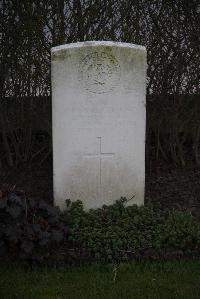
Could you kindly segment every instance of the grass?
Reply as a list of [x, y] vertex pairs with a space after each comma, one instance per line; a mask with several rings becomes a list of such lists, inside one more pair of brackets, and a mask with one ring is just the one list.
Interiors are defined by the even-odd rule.
[[144, 299], [148, 298], [171, 299], [177, 298], [184, 299], [200, 299], [200, 261], [191, 261], [189, 262], [172, 262], [120, 265], [116, 273], [113, 266], [99, 266], [53, 270], [26, 272], [22, 270], [0, 269], [0, 298], [3, 299], [63, 299], [111, 299]]

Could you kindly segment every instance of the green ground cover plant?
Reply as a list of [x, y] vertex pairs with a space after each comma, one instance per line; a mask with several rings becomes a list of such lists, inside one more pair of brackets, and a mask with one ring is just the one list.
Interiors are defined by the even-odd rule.
[[188, 258], [199, 258], [200, 254], [200, 224], [189, 212], [177, 210], [162, 209], [158, 207], [148, 206], [143, 206], [139, 207], [135, 205], [129, 206], [126, 198], [118, 199], [115, 204], [97, 209], [92, 209], [86, 212], [83, 208], [83, 204], [79, 201], [73, 202], [66, 200], [66, 211], [62, 213], [56, 208], [41, 200], [31, 199], [27, 199], [24, 192], [9, 188], [0, 188], [0, 261], [20, 262], [27, 263], [32, 267], [36, 265], [44, 266], [81, 265], [96, 263], [104, 264], [113, 263], [117, 265], [122, 262], [148, 260], [164, 260]]
[[82, 202], [78, 201], [73, 203], [68, 202], [68, 208], [63, 217], [69, 227], [69, 239], [72, 243], [72, 247], [76, 250], [76, 257], [79, 253], [79, 260], [86, 260], [104, 263], [108, 263], [113, 262], [118, 263], [122, 261], [135, 260], [158, 260], [178, 258], [189, 256], [194, 256], [198, 257], [200, 252], [200, 225], [192, 216], [189, 212], [177, 210], [163, 210], [157, 207], [143, 206], [139, 207], [135, 205], [127, 206], [127, 202], [126, 198], [122, 198], [114, 204], [109, 206], [104, 205], [102, 208], [91, 210], [87, 212], [84, 211]]

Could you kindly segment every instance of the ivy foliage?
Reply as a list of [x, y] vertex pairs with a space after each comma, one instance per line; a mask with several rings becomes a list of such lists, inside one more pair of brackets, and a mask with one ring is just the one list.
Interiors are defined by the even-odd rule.
[[159, 208], [143, 206], [139, 207], [135, 205], [130, 206], [126, 206], [127, 201], [126, 198], [122, 198], [114, 204], [109, 206], [104, 205], [103, 208], [95, 209], [85, 212], [81, 201], [73, 202], [68, 201], [68, 208], [64, 215], [64, 220], [70, 228], [70, 234], [69, 239], [72, 243], [72, 247], [79, 253], [79, 258], [102, 263], [127, 261], [131, 259], [168, 259], [186, 256], [199, 255], [200, 251], [200, 224], [196, 222], [192, 215], [188, 211], [167, 210], [163, 210]]

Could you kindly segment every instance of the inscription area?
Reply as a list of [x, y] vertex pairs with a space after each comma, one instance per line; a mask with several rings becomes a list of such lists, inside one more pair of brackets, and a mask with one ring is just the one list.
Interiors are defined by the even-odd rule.
[[108, 92], [114, 89], [118, 85], [120, 78], [120, 66], [116, 58], [112, 55], [105, 52], [93, 52], [87, 55], [81, 62], [79, 68], [79, 80], [82, 85], [86, 90], [90, 92], [99, 94]]
[[99, 168], [98, 173], [99, 171], [98, 182], [98, 197], [100, 198], [101, 193], [102, 179], [102, 159], [105, 158], [110, 158], [114, 156], [115, 154], [116, 153], [107, 152], [103, 152], [102, 149], [102, 137], [97, 137], [98, 141], [98, 152], [93, 154], [93, 153], [86, 154], [85, 157], [88, 158], [94, 158], [98, 159]]

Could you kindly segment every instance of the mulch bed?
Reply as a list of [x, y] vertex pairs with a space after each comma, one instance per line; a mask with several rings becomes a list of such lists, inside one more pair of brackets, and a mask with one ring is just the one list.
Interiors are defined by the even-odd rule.
[[[200, 220], [200, 166], [194, 165], [191, 161], [185, 167], [176, 166], [172, 163], [161, 161], [151, 161], [147, 163], [146, 172], [146, 187], [145, 202], [155, 204], [159, 203], [162, 208], [169, 207], [167, 208], [188, 209], [196, 217]], [[29, 197], [40, 198], [49, 202], [53, 202], [53, 175], [52, 162], [49, 162], [49, 164], [42, 167], [37, 166], [27, 167], [18, 167], [7, 169], [0, 169], [0, 185], [3, 184], [16, 185], [17, 189], [21, 189], [25, 191]]]
[[172, 163], [161, 161], [154, 161], [149, 163], [146, 170], [146, 194], [145, 198], [146, 202], [156, 203], [160, 204], [162, 208], [168, 207], [169, 208], [182, 209], [186, 209], [190, 211], [196, 217], [200, 220], [200, 166], [194, 165], [194, 163], [190, 162], [185, 166], [177, 166]]

